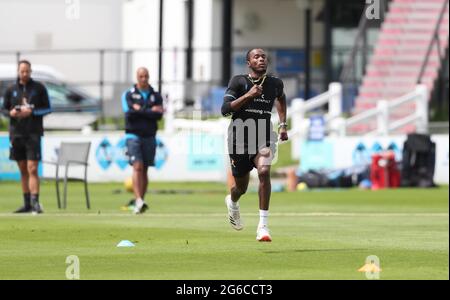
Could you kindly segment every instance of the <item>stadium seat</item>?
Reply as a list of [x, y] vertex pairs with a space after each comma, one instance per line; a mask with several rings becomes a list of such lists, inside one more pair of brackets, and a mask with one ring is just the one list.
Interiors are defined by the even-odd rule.
[[[64, 181], [63, 208], [66, 209], [67, 205], [67, 185], [68, 181], [80, 181], [84, 183], [86, 202], [87, 208], [90, 209], [90, 204], [88, 188], [87, 176], [88, 160], [91, 142], [78, 142], [74, 143], [62, 142], [59, 151], [57, 162], [43, 161], [43, 163], [51, 164], [55, 166], [56, 171], [55, 175], [56, 191], [58, 208], [61, 209], [61, 203], [59, 183], [60, 181]], [[84, 166], [84, 174], [83, 178], [69, 177], [69, 170], [70, 166]], [[60, 177], [59, 172], [60, 167], [64, 167], [65, 171], [63, 179]]]
[[[432, 0], [428, 1], [416, 0], [392, 0], [389, 5], [389, 10], [379, 32], [378, 40], [375, 46], [374, 53], [369, 62], [361, 85], [358, 92], [353, 110], [353, 115], [376, 107], [379, 100], [391, 101], [414, 90], [418, 81], [427, 86], [429, 95], [433, 93], [434, 83], [438, 77], [442, 58], [436, 46], [431, 47], [428, 62], [425, 61], [429, 47], [436, 29], [439, 37], [442, 49], [446, 49], [449, 41], [449, 8], [447, 0]], [[365, 129], [359, 123], [349, 128], [348, 132], [352, 134], [364, 134], [373, 127], [369, 126]], [[401, 119], [409, 115], [412, 110], [404, 109], [399, 109], [397, 115], [390, 117], [393, 121]], [[415, 126], [408, 125], [400, 128], [395, 132], [404, 134], [415, 130]], [[439, 17], [444, 7], [445, 7], [441, 21]], [[424, 69], [421, 76], [422, 65]]]

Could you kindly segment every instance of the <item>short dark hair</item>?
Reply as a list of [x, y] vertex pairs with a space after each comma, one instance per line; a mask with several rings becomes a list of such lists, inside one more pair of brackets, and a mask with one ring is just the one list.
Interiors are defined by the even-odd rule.
[[265, 52], [263, 48], [262, 48], [256, 47], [258, 48], [253, 48], [249, 50], [248, 51], [246, 55], [246, 60], [249, 61], [250, 61], [250, 56], [251, 52], [257, 49], [260, 49], [264, 51]]
[[251, 60], [249, 59], [250, 53], [255, 49], [251, 49], [247, 51], [246, 56], [246, 61], [247, 61]]
[[18, 66], [17, 64], [18, 68], [19, 68], [21, 64], [27, 64], [31, 69], [31, 63], [27, 60], [21, 60], [18, 62]]

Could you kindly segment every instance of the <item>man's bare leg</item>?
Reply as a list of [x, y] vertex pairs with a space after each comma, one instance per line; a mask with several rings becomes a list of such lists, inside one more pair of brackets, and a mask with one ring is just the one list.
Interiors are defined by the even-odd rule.
[[260, 220], [257, 229], [257, 235], [256, 240], [261, 241], [270, 242], [272, 239], [269, 232], [268, 225], [269, 206], [270, 202], [271, 190], [271, 183], [270, 172], [273, 154], [269, 148], [265, 148], [257, 154], [254, 160], [254, 163], [257, 168], [259, 181], [259, 187], [258, 191], [259, 197], [259, 209]]

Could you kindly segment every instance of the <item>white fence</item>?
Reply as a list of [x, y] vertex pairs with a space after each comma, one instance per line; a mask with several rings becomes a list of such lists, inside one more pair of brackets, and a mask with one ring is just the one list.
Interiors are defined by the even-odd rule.
[[[338, 124], [337, 128], [332, 128], [335, 130], [339, 130], [339, 136], [346, 136], [348, 128], [356, 124], [365, 122], [370, 119], [375, 117], [377, 121], [377, 129], [366, 133], [366, 135], [380, 135], [385, 136], [401, 128], [406, 125], [413, 123], [416, 127], [416, 132], [421, 133], [427, 133], [428, 123], [428, 96], [427, 87], [424, 85], [417, 85], [415, 90], [410, 93], [393, 100], [378, 100], [376, 108], [371, 109], [347, 119], [342, 124]], [[390, 122], [390, 112], [395, 109], [410, 102], [415, 102], [416, 110], [403, 118]]]
[[[358, 124], [362, 124], [376, 117], [376, 130], [363, 134], [367, 136], [387, 136], [409, 124], [415, 124], [417, 133], [427, 133], [428, 123], [428, 92], [425, 85], [417, 85], [416, 89], [410, 93], [395, 99], [389, 101], [383, 100], [378, 101], [376, 107], [359, 114], [346, 119], [342, 115], [342, 84], [338, 83], [330, 83], [328, 91], [306, 101], [300, 98], [294, 99], [290, 108], [288, 108], [287, 115], [292, 121], [289, 136], [292, 142], [292, 157], [298, 159], [299, 157], [298, 144], [306, 138], [310, 125], [310, 121], [308, 115], [328, 104], [328, 112], [318, 112], [323, 114], [325, 120], [328, 133], [331, 136], [339, 136], [343, 137], [349, 135], [349, 128]], [[192, 120], [184, 119], [176, 119], [172, 110], [169, 108], [166, 119], [166, 126], [165, 131], [168, 135], [178, 131], [194, 131], [226, 135], [226, 131], [228, 126], [228, 120], [223, 118], [216, 120], [201, 120], [201, 112], [194, 113]], [[391, 121], [390, 116], [390, 111], [410, 102], [415, 102], [415, 110], [401, 119]], [[278, 122], [278, 115], [275, 113], [272, 118], [273, 124]]]
[[[328, 112], [324, 114], [327, 125], [330, 134], [335, 135], [344, 136], [348, 135], [348, 128], [357, 124], [366, 122], [372, 118], [377, 118], [377, 130], [365, 133], [365, 135], [388, 135], [406, 125], [414, 123], [419, 133], [426, 133], [428, 126], [428, 93], [425, 85], [417, 85], [416, 89], [410, 93], [389, 101], [385, 100], [379, 100], [376, 107], [359, 114], [346, 119], [341, 116], [342, 98], [342, 85], [339, 83], [331, 83], [327, 92], [305, 101], [299, 98], [293, 100], [292, 107], [288, 112], [288, 117], [292, 117], [292, 134], [305, 134], [309, 126], [309, 121], [306, 117], [307, 113], [322, 107], [327, 103], [329, 106]], [[415, 102], [416, 109], [404, 118], [391, 122], [389, 116], [391, 111], [409, 102]]]
[[[376, 130], [363, 134], [370, 136], [386, 136], [403, 127], [409, 124], [415, 124], [417, 133], [427, 133], [428, 123], [428, 93], [425, 85], [417, 85], [415, 90], [410, 93], [393, 100], [379, 100], [376, 107], [346, 119], [342, 117], [342, 85], [339, 83], [331, 83], [327, 92], [305, 101], [299, 98], [292, 101], [291, 109], [288, 110], [288, 115], [292, 120], [292, 128], [290, 132], [290, 136], [292, 140], [292, 154], [294, 158], [299, 158], [298, 149], [299, 141], [306, 138], [310, 124], [307, 114], [328, 104], [328, 112], [324, 114], [327, 130], [330, 136], [340, 136], [342, 137], [350, 135], [348, 129], [352, 126], [370, 121], [371, 118], [376, 118]], [[415, 111], [401, 119], [390, 122], [390, 112], [395, 109], [409, 102], [415, 102]]]
[[[327, 113], [325, 113], [324, 117], [327, 124], [334, 124], [337, 120], [340, 124], [339, 118], [341, 118], [342, 112], [342, 85], [339, 83], [330, 83], [328, 91], [306, 101], [300, 98], [294, 99], [291, 106], [288, 110], [287, 115], [291, 120], [291, 130], [289, 130], [288, 134], [292, 142], [291, 144], [292, 149], [291, 153], [293, 158], [298, 159], [299, 155], [298, 146], [301, 140], [305, 138], [310, 126], [310, 122], [306, 115], [307, 113], [320, 108], [327, 104], [329, 108]], [[276, 121], [279, 117], [277, 116], [272, 119], [272, 121]]]

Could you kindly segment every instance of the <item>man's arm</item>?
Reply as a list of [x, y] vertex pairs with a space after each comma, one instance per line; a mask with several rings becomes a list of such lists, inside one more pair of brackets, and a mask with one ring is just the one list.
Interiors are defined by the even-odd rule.
[[47, 90], [43, 85], [42, 88], [40, 98], [41, 100], [40, 105], [39, 107], [35, 107], [32, 111], [32, 114], [35, 116], [44, 116], [51, 113], [52, 111], [50, 102]]
[[162, 96], [158, 93], [154, 93], [155, 99], [155, 103], [151, 108], [147, 108], [143, 110], [139, 111], [144, 118], [160, 120], [162, 118], [164, 110], [163, 107], [163, 101]]
[[162, 107], [160, 107], [154, 106], [154, 107], [143, 110], [137, 111], [129, 111], [128, 114], [130, 114], [132, 116], [138, 116], [143, 117], [147, 119], [154, 120], [159, 120], [161, 119], [163, 114], [162, 111]]
[[239, 77], [234, 77], [231, 81], [226, 92], [223, 100], [224, 100], [221, 110], [223, 116], [228, 116], [239, 110], [247, 103], [262, 94], [262, 87], [258, 85], [254, 85], [249, 91], [242, 96], [238, 97], [240, 88], [239, 83]]
[[[131, 93], [127, 91], [122, 95], [122, 107], [124, 112], [127, 116], [134, 117], [143, 117], [152, 120], [157, 120], [161, 119], [163, 114], [162, 99], [160, 95], [156, 95], [157, 98], [153, 107], [142, 110], [139, 104], [134, 103], [131, 97]], [[140, 107], [136, 107], [137, 104]]]
[[287, 110], [286, 97], [283, 90], [283, 85], [281, 81], [280, 80], [280, 85], [277, 87], [278, 91], [278, 95], [276, 99], [275, 104], [279, 117], [279, 122], [280, 120], [279, 127], [279, 133], [280, 137], [279, 137], [281, 141], [285, 141], [288, 140], [287, 129], [287, 122], [286, 124], [287, 116]]
[[9, 87], [5, 92], [4, 96], [4, 100], [0, 109], [0, 112], [4, 115], [8, 117], [10, 117], [11, 103], [11, 91]]
[[287, 110], [286, 97], [284, 93], [283, 95], [277, 98], [275, 102], [275, 105], [279, 116], [280, 124], [285, 123], [286, 123], [287, 115]]
[[131, 95], [132, 94], [131, 90], [127, 90], [122, 94], [121, 101], [123, 111], [127, 118], [128, 117], [132, 117], [137, 115], [135, 114], [132, 113], [141, 109], [140, 105], [133, 102]]
[[2, 113], [11, 118], [20, 118], [21, 116], [21, 112], [15, 109], [16, 108], [12, 106], [12, 89], [10, 86], [5, 93], [3, 105], [2, 109]]

